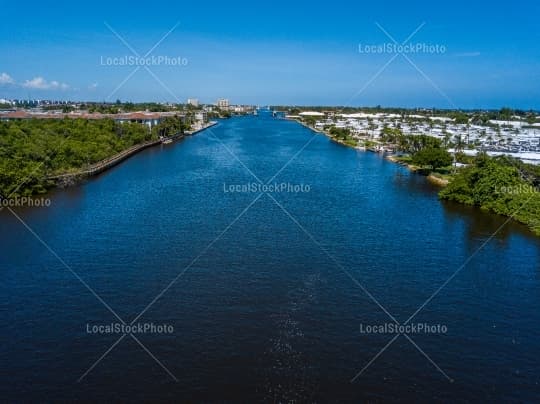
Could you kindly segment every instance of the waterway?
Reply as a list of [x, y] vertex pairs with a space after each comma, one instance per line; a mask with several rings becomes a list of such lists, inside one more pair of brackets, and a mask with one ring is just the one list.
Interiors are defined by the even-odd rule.
[[[536, 401], [540, 392], [540, 242], [524, 226], [476, 209], [438, 201], [436, 186], [375, 154], [344, 147], [295, 123], [263, 114], [233, 118], [182, 141], [145, 150], [125, 162], [79, 186], [50, 193], [50, 207], [5, 209], [0, 212], [1, 331], [0, 336], [1, 398], [8, 401], [71, 401], [75, 400], [228, 402], [489, 401]], [[106, 332], [107, 325], [133, 322], [163, 329], [127, 334]], [[385, 332], [392, 323], [428, 328], [430, 332], [408, 329], [401, 335]]]

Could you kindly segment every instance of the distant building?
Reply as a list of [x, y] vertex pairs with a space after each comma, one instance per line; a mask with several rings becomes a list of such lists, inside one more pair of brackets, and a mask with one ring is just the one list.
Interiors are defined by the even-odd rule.
[[128, 122], [144, 124], [150, 128], [160, 123], [164, 117], [169, 116], [169, 113], [158, 113], [136, 112], [117, 114], [106, 114], [96, 113], [90, 114], [86, 113], [38, 112], [28, 112], [24, 110], [17, 110], [0, 113], [0, 121], [34, 119], [62, 119], [66, 118], [95, 120], [104, 119], [112, 119], [119, 123], [124, 123]]
[[199, 107], [199, 100], [197, 99], [191, 99], [191, 98], [187, 100], [187, 104], [195, 107]]
[[225, 109], [229, 108], [229, 100], [227, 99], [218, 99], [216, 105], [220, 108]]
[[162, 114], [158, 113], [151, 113], [135, 112], [130, 113], [120, 114], [114, 116], [113, 118], [116, 122], [123, 123], [128, 122], [145, 124], [150, 128], [160, 123], [162, 119]]
[[234, 106], [233, 108], [232, 106], [232, 111], [236, 113], [244, 113], [246, 110], [247, 109], [243, 106]]
[[208, 121], [208, 117], [207, 112], [203, 111], [197, 111], [194, 116], [194, 120], [197, 122], [205, 123]]
[[304, 111], [306, 112], [301, 112], [299, 115], [303, 117], [324, 117], [325, 115], [326, 114], [314, 111]]

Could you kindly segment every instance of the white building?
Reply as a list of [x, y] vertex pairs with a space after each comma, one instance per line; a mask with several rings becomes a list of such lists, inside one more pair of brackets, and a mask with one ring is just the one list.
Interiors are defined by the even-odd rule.
[[199, 111], [195, 113], [194, 118], [195, 121], [198, 122], [204, 123], [208, 121], [208, 117], [206, 112], [204, 111]]
[[225, 108], [225, 109], [229, 107], [229, 100], [227, 99], [218, 99], [216, 105], [220, 108]]
[[306, 112], [301, 112], [299, 115], [303, 117], [323, 117], [326, 115], [323, 113], [312, 111], [304, 111]]
[[162, 119], [162, 114], [158, 113], [133, 112], [131, 113], [119, 114], [114, 116], [114, 120], [120, 123], [131, 122], [144, 124], [151, 128], [156, 125], [160, 123]]
[[197, 99], [193, 99], [191, 98], [187, 100], [187, 104], [195, 107], [199, 107], [199, 100]]

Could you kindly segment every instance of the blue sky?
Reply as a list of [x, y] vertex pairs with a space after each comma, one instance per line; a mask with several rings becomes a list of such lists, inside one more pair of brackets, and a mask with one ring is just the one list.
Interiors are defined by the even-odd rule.
[[[90, 2], [29, 2], [24, 10], [13, 1], [0, 6], [5, 17], [0, 28], [0, 98], [45, 98], [83, 100], [176, 101], [197, 98], [204, 102], [213, 102], [219, 97], [229, 98], [233, 103], [327, 105], [371, 105], [421, 107], [499, 108], [505, 106], [540, 109], [540, 4], [533, 1], [515, 1], [504, 6], [493, 3], [460, 2], [370, 3], [333, 1], [329, 3], [268, 1], [264, 2], [161, 2], [142, 4], [94, 1]], [[150, 72], [142, 67], [121, 85], [138, 65], [114, 66], [110, 62], [133, 54], [112, 29], [136, 52], [143, 55], [179, 22], [177, 27], [150, 54], [156, 57], [169, 58], [169, 65], [162, 61], [148, 66]], [[383, 30], [400, 43], [421, 26], [409, 43], [415, 46], [439, 46], [439, 51], [406, 52], [386, 65], [395, 53], [366, 53], [364, 48], [392, 43]], [[183, 61], [181, 66], [170, 66], [172, 58]]]

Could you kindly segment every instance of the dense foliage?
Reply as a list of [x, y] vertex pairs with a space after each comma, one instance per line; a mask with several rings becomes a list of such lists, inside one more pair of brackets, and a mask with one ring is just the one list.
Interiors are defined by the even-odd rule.
[[480, 154], [475, 160], [473, 165], [461, 169], [447, 187], [440, 192], [440, 198], [476, 206], [493, 212], [511, 217], [529, 226], [535, 233], [540, 234], [540, 194], [536, 185], [538, 181], [538, 168], [529, 166], [523, 163], [519, 163], [506, 157], [491, 158], [484, 154]]
[[166, 137], [175, 135], [180, 133], [184, 133], [184, 131], [189, 129], [190, 125], [185, 123], [179, 116], [175, 116], [171, 117], [167, 117], [158, 124], [152, 128], [152, 133], [157, 137], [161, 136]]
[[381, 141], [396, 145], [398, 150], [410, 153], [416, 153], [426, 148], [441, 148], [441, 141], [434, 137], [422, 134], [416, 135], [404, 135], [400, 129], [386, 127], [382, 130], [381, 137]]
[[117, 123], [110, 119], [98, 120], [71, 119], [67, 118], [62, 120], [43, 120], [37, 119], [0, 122], [0, 194], [4, 197], [13, 197], [44, 192], [51, 184], [45, 179], [51, 175], [68, 172], [72, 172], [111, 156], [131, 146], [151, 139], [152, 135], [145, 125], [134, 123]]
[[337, 141], [339, 141], [351, 146], [356, 146], [358, 142], [351, 135], [351, 131], [347, 128], [342, 128], [332, 127], [329, 131], [330, 136]]
[[109, 114], [114, 114], [122, 112], [134, 112], [139, 111], [158, 112], [179, 110], [183, 106], [177, 105], [168, 105], [157, 103], [140, 103], [122, 102], [118, 100], [114, 103], [89, 103], [80, 105], [80, 109], [87, 109], [91, 113], [95, 112]]
[[412, 159], [413, 163], [421, 167], [429, 166], [431, 169], [436, 170], [439, 168], [450, 166], [452, 163], [452, 156], [445, 150], [441, 148], [431, 147], [426, 147], [413, 155]]

